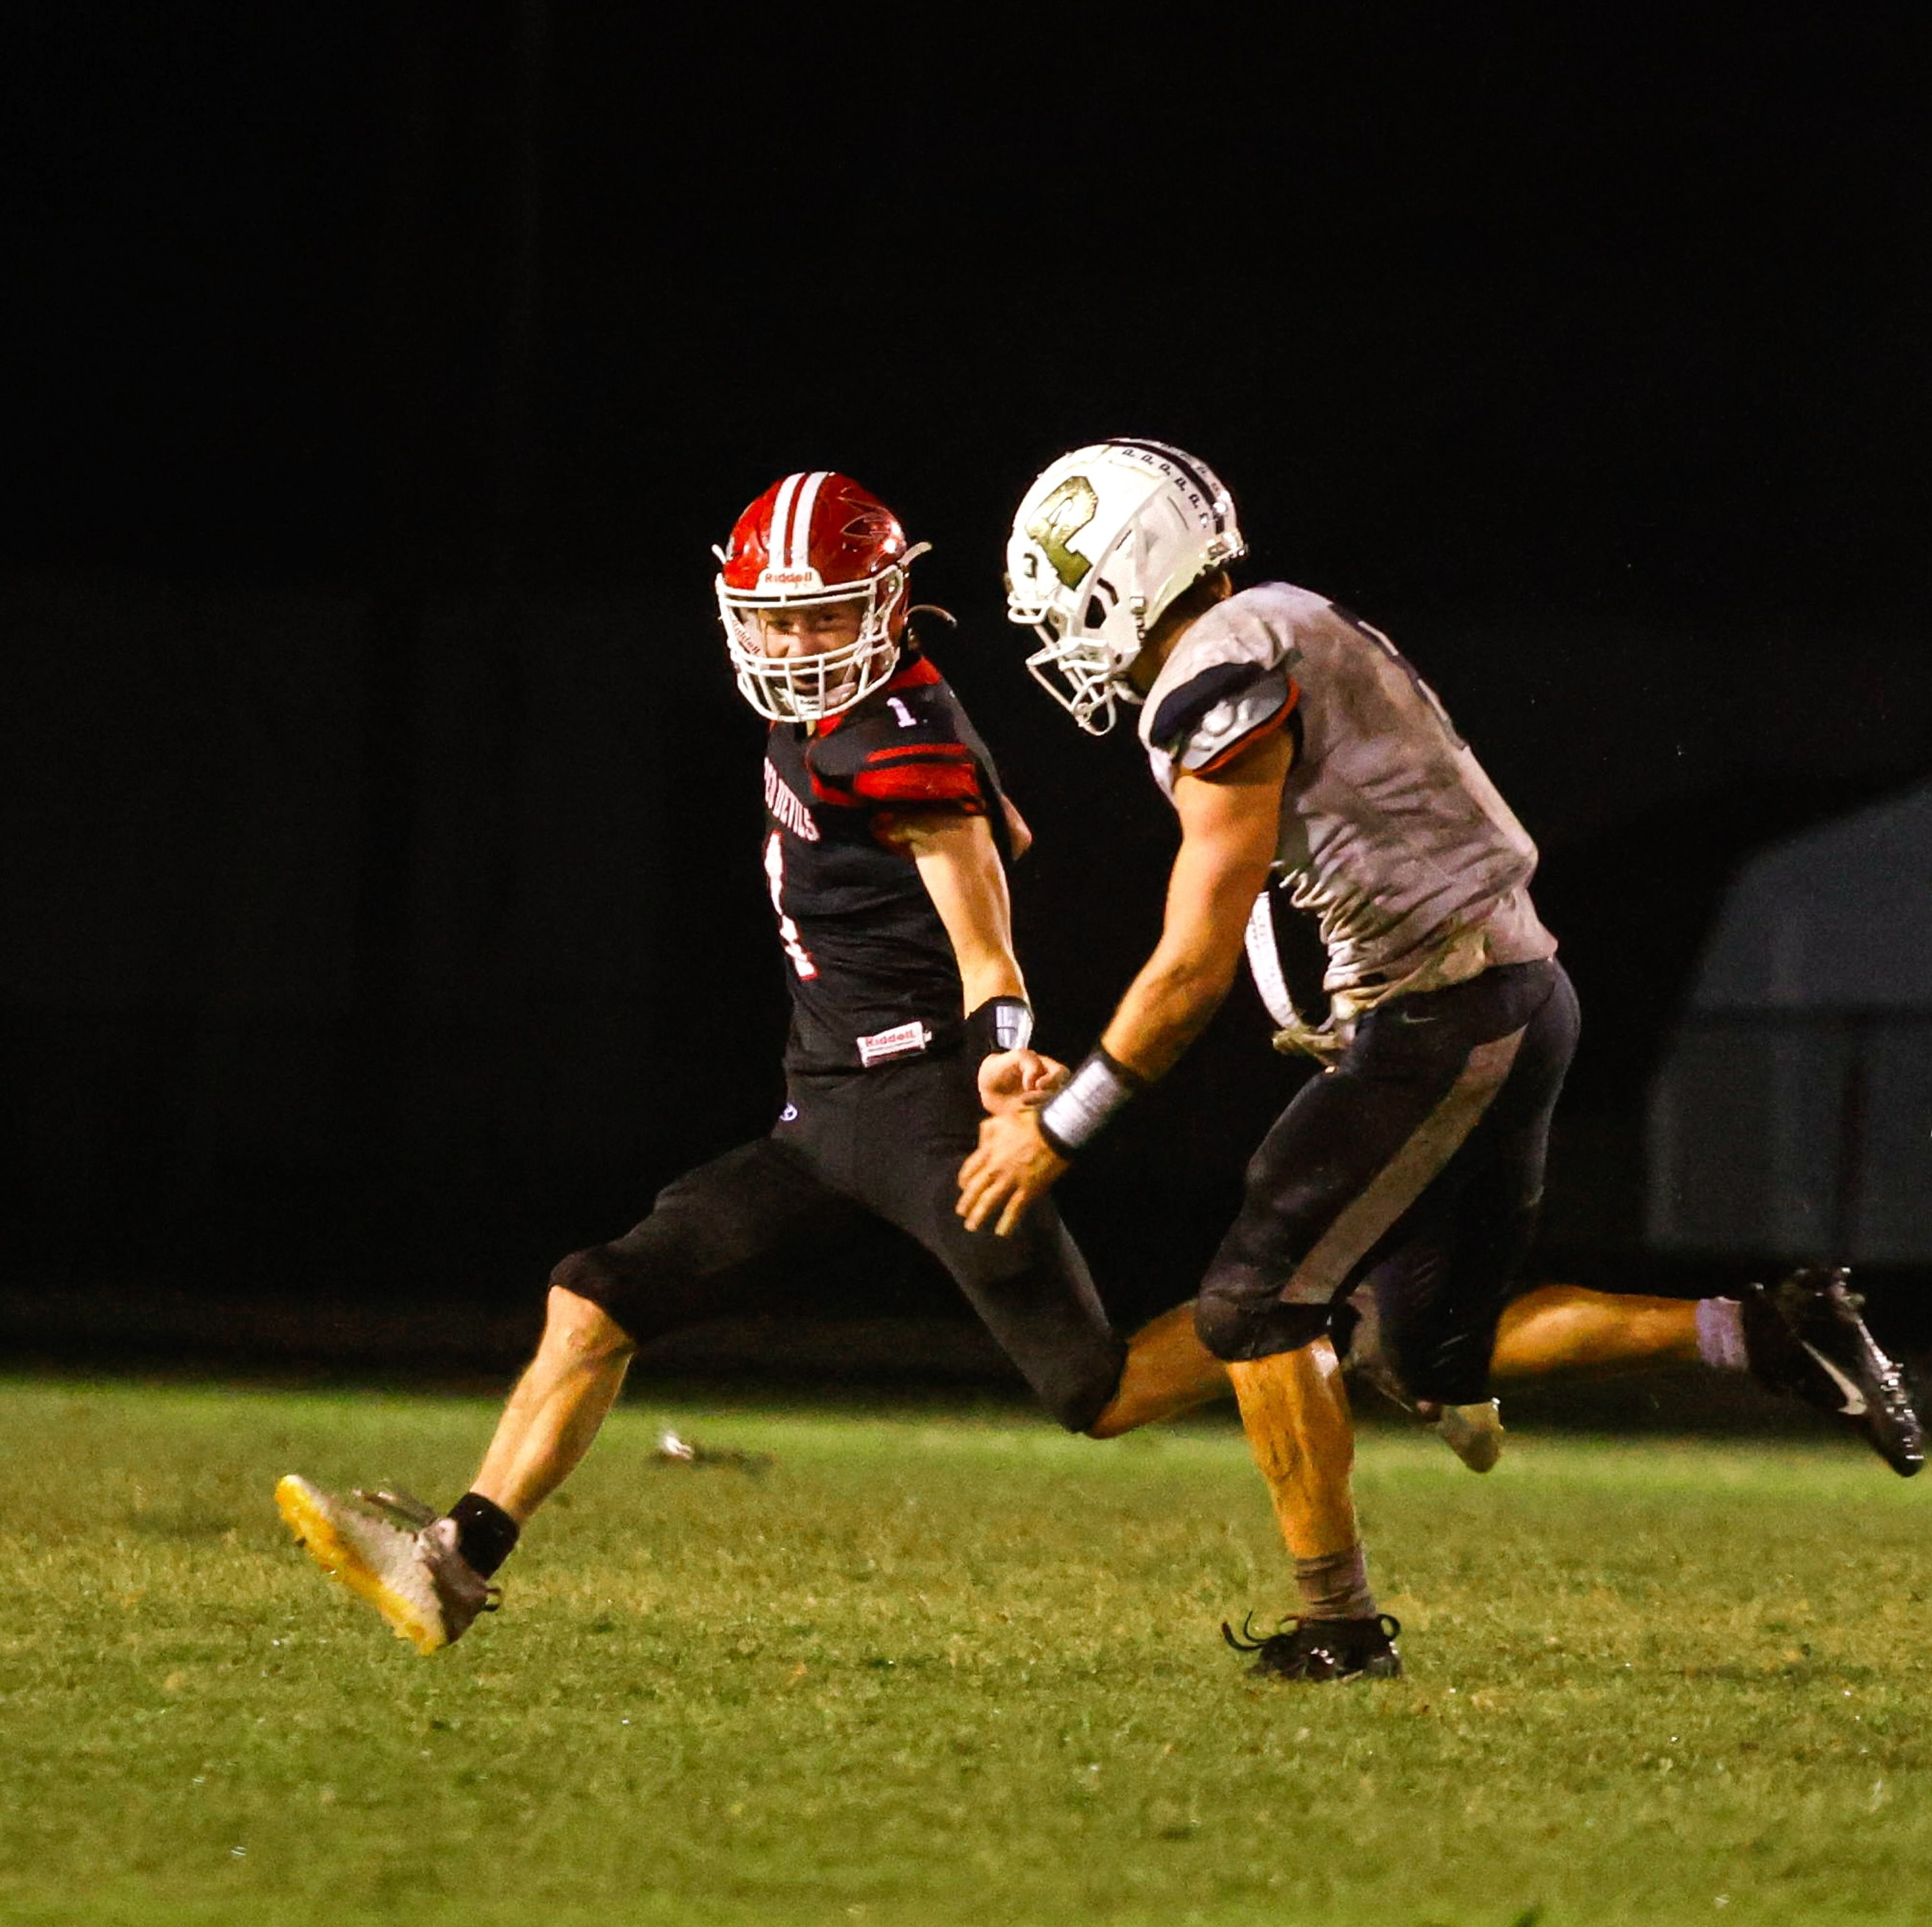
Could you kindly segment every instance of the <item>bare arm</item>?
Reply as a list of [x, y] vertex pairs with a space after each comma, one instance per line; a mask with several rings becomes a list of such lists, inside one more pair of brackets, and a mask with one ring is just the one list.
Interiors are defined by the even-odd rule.
[[1000, 799], [1013, 858], [1016, 861], [1025, 856], [1034, 840], [1030, 827], [1012, 800], [1002, 792]]
[[1278, 841], [1281, 790], [1292, 757], [1289, 740], [1278, 732], [1212, 777], [1180, 773], [1174, 792], [1183, 836], [1169, 881], [1162, 932], [1154, 953], [1131, 984], [1102, 1037], [1102, 1046], [1119, 1062], [1149, 1081], [1166, 1073], [1199, 1033], [1228, 992], [1242, 957], [1247, 919], [1255, 898], [1266, 883]]
[[[1136, 977], [1102, 1034], [1102, 1046], [1115, 1061], [1145, 1079], [1168, 1070], [1204, 1027], [1230, 988], [1243, 950], [1246, 920], [1254, 898], [1264, 885], [1278, 841], [1281, 789], [1293, 757], [1289, 739], [1277, 732], [1210, 776], [1180, 776], [1174, 794], [1184, 834], [1170, 879], [1162, 933], [1153, 955]], [[962, 1169], [959, 1211], [970, 1229], [993, 1220], [1000, 1235], [1010, 1235], [1032, 1199], [1044, 1193], [1068, 1166], [1040, 1135], [1036, 1112], [1022, 1108], [984, 1121], [979, 1147]]]
[[1024, 984], [1013, 952], [1010, 899], [1004, 872], [987, 818], [951, 812], [930, 812], [898, 816], [891, 839], [911, 857], [946, 930], [962, 976], [964, 1011], [970, 1013], [995, 995], [1025, 996]]

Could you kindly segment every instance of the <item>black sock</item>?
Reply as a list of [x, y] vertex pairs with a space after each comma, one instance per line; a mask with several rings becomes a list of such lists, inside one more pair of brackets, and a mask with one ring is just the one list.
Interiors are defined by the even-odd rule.
[[472, 1491], [460, 1497], [446, 1514], [458, 1524], [458, 1550], [464, 1559], [480, 1576], [488, 1579], [502, 1565], [517, 1544], [520, 1529], [515, 1520], [494, 1502]]

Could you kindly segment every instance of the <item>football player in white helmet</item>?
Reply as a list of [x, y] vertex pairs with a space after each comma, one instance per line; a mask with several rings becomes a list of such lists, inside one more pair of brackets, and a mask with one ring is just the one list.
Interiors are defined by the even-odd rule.
[[1246, 554], [1231, 495], [1207, 466], [1164, 443], [1116, 442], [1080, 449], [1050, 466], [1033, 485], [1017, 512], [1007, 551], [1009, 617], [1038, 632], [1041, 644], [1026, 666], [1089, 734], [1105, 734], [1114, 724], [1117, 702], [1138, 705], [1142, 696], [1128, 674], [1155, 626], [1178, 599]]
[[[1352, 1429], [1336, 1351], [1357, 1349], [1401, 1395], [1434, 1413], [1465, 1460], [1484, 1469], [1500, 1445], [1491, 1380], [1700, 1356], [1840, 1412], [1901, 1474], [1923, 1463], [1918, 1424], [1897, 1371], [1872, 1342], [1840, 1273], [1808, 1271], [1739, 1301], [1632, 1299], [1551, 1286], [1504, 1308], [1540, 1199], [1549, 1124], [1577, 1034], [1575, 997], [1528, 893], [1537, 851], [1427, 686], [1385, 635], [1318, 594], [1276, 581], [1235, 593], [1226, 566], [1246, 551], [1229, 492], [1205, 464], [1164, 443], [1119, 440], [1081, 448], [1048, 467], [1016, 512], [1006, 556], [1010, 615], [1040, 638], [1028, 666], [1088, 732], [1105, 733], [1126, 704], [1182, 827], [1160, 939], [1090, 1055], [1042, 1106], [989, 1117], [961, 1175], [961, 1216], [1008, 1232], [1135, 1092], [1170, 1068], [1218, 1007], [1247, 949], [1281, 1025], [1277, 1046], [1309, 1051], [1325, 1068], [1300, 1089], [1248, 1166], [1243, 1205], [1203, 1281], [1196, 1308], [1200, 1337], [1228, 1365], [1249, 1436], [1294, 1556], [1304, 1611], [1292, 1628], [1251, 1643], [1258, 1672], [1303, 1679], [1390, 1676], [1400, 1670], [1393, 1622], [1376, 1610], [1351, 1498]], [[1326, 950], [1329, 1016], [1319, 1025], [1299, 1019], [1268, 979], [1275, 902], [1314, 917]]]

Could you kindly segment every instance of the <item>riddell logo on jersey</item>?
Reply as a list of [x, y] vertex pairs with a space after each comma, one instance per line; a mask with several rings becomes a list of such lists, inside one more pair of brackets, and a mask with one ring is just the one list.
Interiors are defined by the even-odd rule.
[[878, 1063], [897, 1058], [923, 1053], [931, 1042], [932, 1031], [921, 1022], [913, 1021], [869, 1036], [859, 1037], [856, 1040], [862, 1067], [870, 1068]]
[[779, 824], [805, 841], [820, 841], [820, 833], [808, 807], [785, 783], [769, 758], [764, 764], [764, 797], [768, 812]]

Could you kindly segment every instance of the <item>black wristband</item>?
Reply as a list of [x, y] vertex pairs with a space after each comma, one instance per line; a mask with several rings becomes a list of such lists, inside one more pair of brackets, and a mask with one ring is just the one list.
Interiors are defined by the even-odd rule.
[[1068, 1159], [1081, 1149], [1144, 1087], [1144, 1079], [1112, 1058], [1103, 1048], [1097, 1046], [1037, 1115], [1036, 1121], [1042, 1138], [1060, 1157]]
[[966, 1034], [980, 1056], [1025, 1048], [1031, 1039], [1034, 1018], [1030, 1005], [1023, 998], [1003, 994], [988, 999], [969, 1014], [965, 1021]]

